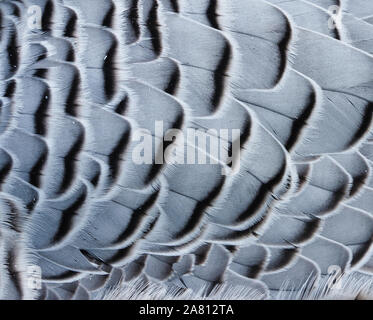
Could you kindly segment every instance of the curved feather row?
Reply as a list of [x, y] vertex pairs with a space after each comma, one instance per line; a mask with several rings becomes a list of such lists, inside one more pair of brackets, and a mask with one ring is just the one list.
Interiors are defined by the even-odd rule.
[[[317, 284], [328, 278], [332, 266], [347, 274], [372, 276], [373, 204], [372, 162], [373, 158], [372, 108], [373, 94], [373, 4], [368, 0], [303, 0], [299, 1], [265, 0], [5, 0], [0, 2], [1, 27], [0, 116], [0, 256], [3, 271], [0, 276], [0, 298], [79, 299], [97, 298], [121, 282], [150, 281], [161, 286], [210, 294], [219, 286], [241, 286], [272, 297], [284, 291], [284, 283], [299, 295], [310, 280]], [[240, 130], [239, 168], [237, 174], [221, 175], [232, 168], [222, 161], [216, 161], [210, 149], [203, 151], [209, 163], [204, 165], [158, 163], [166, 148], [162, 138], [169, 128], [186, 134], [188, 129], [203, 130], [213, 139], [210, 129]], [[139, 144], [133, 137], [141, 129], [152, 142], [155, 150], [150, 163], [137, 164], [132, 160]], [[41, 291], [31, 287], [26, 269], [37, 265], [42, 279]], [[200, 152], [195, 142], [183, 141], [183, 147]], [[227, 137], [226, 148], [231, 150], [235, 139]], [[156, 121], [163, 121], [161, 132], [155, 129]]]

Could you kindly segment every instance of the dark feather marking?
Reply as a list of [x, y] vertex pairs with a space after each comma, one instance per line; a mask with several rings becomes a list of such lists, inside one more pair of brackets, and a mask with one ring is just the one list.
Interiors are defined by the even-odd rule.
[[161, 43], [161, 38], [159, 29], [158, 16], [157, 12], [158, 10], [158, 5], [157, 1], [154, 1], [154, 3], [150, 11], [148, 18], [146, 22], [147, 27], [151, 35], [151, 40], [154, 52], [155, 52], [157, 56], [159, 56], [161, 52], [162, 48]]
[[72, 229], [74, 217], [78, 216], [78, 211], [85, 203], [87, 196], [87, 191], [85, 187], [78, 199], [69, 207], [62, 211], [62, 215], [59, 227], [53, 239], [53, 243], [57, 243], [61, 241]]
[[217, 7], [217, 0], [210, 0], [209, 3], [206, 13], [206, 15], [210, 23], [211, 27], [220, 30], [219, 24], [218, 24], [216, 11]]
[[60, 187], [59, 192], [60, 194], [64, 192], [70, 187], [76, 176], [76, 163], [78, 160], [78, 155], [81, 151], [82, 150], [82, 146], [84, 143], [85, 138], [84, 133], [82, 133], [74, 144], [73, 146], [68, 153], [64, 158], [64, 169], [63, 180]]

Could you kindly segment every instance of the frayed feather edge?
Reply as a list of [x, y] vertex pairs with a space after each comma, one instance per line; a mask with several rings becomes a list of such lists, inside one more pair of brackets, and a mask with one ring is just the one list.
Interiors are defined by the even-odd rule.
[[359, 273], [353, 273], [348, 275], [343, 275], [336, 279], [335, 276], [329, 276], [322, 279], [315, 284], [315, 279], [311, 276], [299, 290], [292, 290], [290, 284], [285, 281], [283, 286], [279, 291], [269, 294], [258, 289], [245, 286], [236, 286], [228, 284], [217, 285], [208, 295], [203, 294], [207, 291], [203, 288], [196, 293], [190, 289], [185, 289], [174, 286], [166, 286], [159, 283], [153, 282], [140, 277], [129, 282], [122, 281], [119, 285], [108, 289], [100, 295], [94, 298], [97, 300], [373, 300], [373, 278]]

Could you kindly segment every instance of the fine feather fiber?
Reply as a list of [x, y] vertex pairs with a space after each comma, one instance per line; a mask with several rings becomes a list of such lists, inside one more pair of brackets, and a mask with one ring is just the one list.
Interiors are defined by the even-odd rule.
[[0, 299], [49, 299], [160, 300], [176, 299], [253, 300], [282, 300], [373, 299], [373, 124], [373, 1], [366, 0], [1, 0], [0, 9]]
[[223, 300], [323, 300], [369, 300], [373, 299], [372, 280], [362, 275], [350, 275], [352, 276], [327, 277], [315, 285], [312, 278], [305, 282], [301, 290], [299, 291], [292, 290], [291, 285], [285, 282], [283, 286], [279, 291], [273, 292], [267, 292], [259, 289], [253, 281], [252, 287], [239, 285], [234, 286], [226, 284], [217, 286], [207, 294], [204, 287], [197, 291], [193, 291], [189, 289], [181, 289], [177, 287], [165, 287], [155, 283], [150, 283], [143, 279], [139, 279], [110, 288], [100, 296], [95, 297], [96, 300]]

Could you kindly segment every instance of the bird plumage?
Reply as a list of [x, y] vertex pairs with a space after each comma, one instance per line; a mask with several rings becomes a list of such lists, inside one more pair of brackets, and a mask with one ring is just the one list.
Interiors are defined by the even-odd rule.
[[[329, 277], [330, 267], [336, 267], [348, 276], [371, 278], [373, 270], [372, 249], [373, 229], [372, 134], [373, 68], [373, 4], [368, 0], [310, 0], [292, 1], [270, 0], [16, 0], [0, 1], [1, 18], [0, 87], [1, 98], [0, 153], [1, 192], [0, 197], [0, 296], [4, 299], [81, 299], [102, 297], [110, 288], [125, 284], [151, 283], [157, 286], [210, 294], [219, 286], [242, 286], [257, 297], [274, 297], [286, 287], [299, 294], [310, 283], [321, 283]], [[232, 166], [222, 161], [211, 163], [214, 157], [209, 149], [201, 151], [210, 162], [203, 164], [157, 163], [156, 158], [175, 142], [163, 143], [163, 135], [169, 128], [184, 133], [191, 128], [206, 131], [210, 129], [240, 129], [239, 167], [232, 175]], [[151, 163], [135, 164], [133, 157], [139, 142], [133, 140], [136, 130], [143, 130], [154, 145]], [[42, 280], [41, 290], [30, 287], [26, 271], [29, 266], [40, 267]], [[181, 144], [197, 153], [196, 143], [184, 140]], [[234, 138], [225, 137], [227, 151], [232, 148]], [[156, 121], [164, 121], [160, 133], [155, 128]]]

